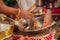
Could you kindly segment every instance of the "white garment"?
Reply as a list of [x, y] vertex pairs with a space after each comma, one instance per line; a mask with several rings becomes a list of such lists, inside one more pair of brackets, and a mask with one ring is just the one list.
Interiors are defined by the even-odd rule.
[[18, 4], [21, 9], [28, 10], [31, 6], [35, 4], [35, 0], [16, 0]]

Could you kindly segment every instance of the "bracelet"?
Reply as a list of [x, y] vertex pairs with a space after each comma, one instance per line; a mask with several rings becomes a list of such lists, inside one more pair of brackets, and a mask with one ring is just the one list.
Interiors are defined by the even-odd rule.
[[18, 10], [18, 14], [16, 16], [15, 20], [19, 20], [19, 17], [21, 13], [20, 7]]

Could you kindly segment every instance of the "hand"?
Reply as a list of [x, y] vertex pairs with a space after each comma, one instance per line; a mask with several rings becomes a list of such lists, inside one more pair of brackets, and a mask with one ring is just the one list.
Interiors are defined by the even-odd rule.
[[26, 19], [31, 19], [35, 16], [33, 14], [25, 10], [21, 10], [21, 12], [20, 17]]

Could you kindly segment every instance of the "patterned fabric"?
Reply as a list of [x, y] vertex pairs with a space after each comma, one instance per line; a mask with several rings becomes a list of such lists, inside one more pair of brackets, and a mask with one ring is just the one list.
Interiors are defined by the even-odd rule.
[[39, 37], [41, 36], [37, 37], [31, 37], [31, 40], [54, 40], [54, 34], [56, 33], [52, 32], [44, 36]]
[[36, 36], [30, 37], [31, 36], [26, 36], [20, 35], [22, 36], [13, 35], [11, 36], [11, 40], [21, 40], [22, 38], [26, 38], [28, 40], [54, 40], [54, 38], [55, 32], [51, 32], [47, 34], [42, 36], [38, 35], [40, 36]]

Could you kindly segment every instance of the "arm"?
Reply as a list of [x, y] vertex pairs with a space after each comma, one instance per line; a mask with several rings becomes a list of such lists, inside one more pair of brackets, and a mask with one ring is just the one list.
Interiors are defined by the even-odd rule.
[[[19, 11], [19, 9], [14, 8], [6, 6], [3, 2], [4, 1], [0, 0], [0, 12], [5, 13], [9, 15], [11, 14], [12, 15], [17, 15], [17, 14]], [[32, 14], [29, 12], [25, 10], [20, 9], [21, 13], [20, 13], [19, 17], [26, 19], [30, 19], [35, 16], [32, 15], [34, 14]]]
[[18, 9], [6, 6], [3, 2], [2, 0], [0, 2], [0, 12], [8, 14], [16, 14], [18, 11]]

